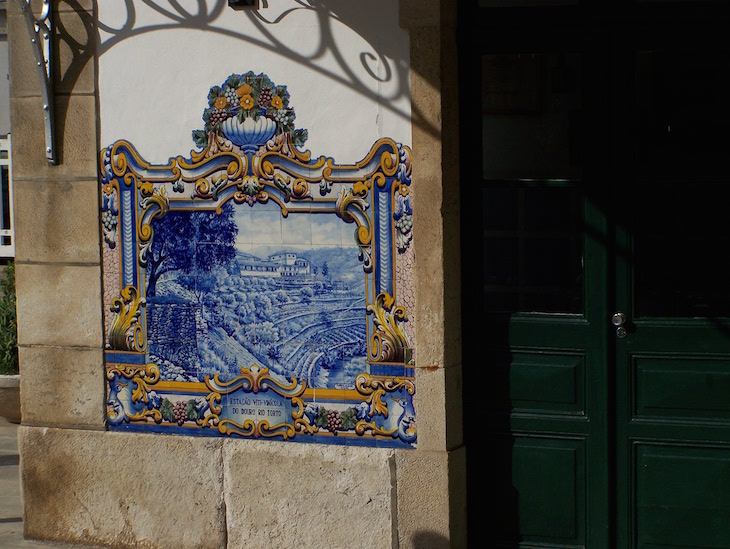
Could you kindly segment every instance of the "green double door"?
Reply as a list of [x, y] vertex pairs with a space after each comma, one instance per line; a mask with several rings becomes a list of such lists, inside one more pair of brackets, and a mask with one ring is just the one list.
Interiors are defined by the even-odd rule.
[[730, 104], [721, 85], [730, 73], [730, 59], [723, 19], [677, 10], [670, 13], [651, 7], [627, 9], [620, 18], [566, 9], [483, 10], [479, 33], [464, 40], [472, 45], [470, 67], [479, 62], [477, 85], [465, 86], [461, 104], [480, 104], [478, 123], [462, 115], [463, 137], [478, 143], [463, 169], [464, 382], [465, 436], [467, 444], [469, 547], [587, 547], [591, 549], [730, 548], [730, 200], [725, 199], [730, 151]]

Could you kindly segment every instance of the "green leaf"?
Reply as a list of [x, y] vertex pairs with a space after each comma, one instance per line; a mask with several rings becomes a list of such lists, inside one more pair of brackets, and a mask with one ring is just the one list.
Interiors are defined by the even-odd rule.
[[211, 87], [209, 92], [208, 97], [209, 106], [213, 106], [215, 102], [215, 100], [223, 94], [222, 89], [218, 86], [214, 86], [212, 87]]
[[257, 78], [252, 85], [252, 96], [256, 99], [257, 99], [260, 93], [261, 89], [261, 84], [260, 79]]
[[319, 410], [318, 416], [316, 421], [316, 425], [319, 427], [326, 426], [327, 424], [327, 411], [324, 407], [320, 407]]
[[353, 429], [357, 422], [357, 410], [353, 407], [341, 412], [340, 416], [342, 421], [342, 429], [345, 430]]
[[193, 140], [196, 146], [203, 148], [207, 147], [208, 143], [208, 133], [203, 130], [194, 130], [192, 133]]
[[293, 144], [298, 147], [303, 146], [308, 137], [308, 131], [305, 129], [300, 129], [294, 131], [293, 138]]
[[194, 399], [190, 399], [187, 403], [187, 418], [194, 421], [198, 419], [198, 413], [195, 407], [195, 403]]
[[171, 422], [176, 422], [174, 415], [173, 405], [170, 400], [165, 398], [162, 402], [160, 406], [160, 411], [162, 416], [166, 421]]
[[231, 74], [227, 80], [226, 81], [225, 85], [231, 88], [236, 89], [242, 84], [240, 75], [235, 74]]

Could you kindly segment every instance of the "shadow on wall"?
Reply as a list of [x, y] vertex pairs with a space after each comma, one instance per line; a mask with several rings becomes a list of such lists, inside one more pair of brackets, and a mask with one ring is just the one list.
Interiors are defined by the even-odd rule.
[[451, 546], [449, 540], [443, 536], [432, 532], [417, 532], [413, 539], [413, 549], [449, 549]]
[[[399, 17], [392, 1], [382, 0], [363, 2], [308, 0], [294, 0], [288, 9], [275, 11], [272, 3], [262, 0], [259, 8], [245, 11], [245, 15], [261, 35], [254, 37], [224, 27], [221, 22], [231, 13], [226, 0], [198, 0], [183, 7], [177, 0], [124, 0], [116, 7], [121, 16], [115, 21], [99, 21], [97, 30], [93, 18], [77, 0], [59, 0], [57, 13], [76, 11], [86, 35], [80, 35], [78, 22], [55, 16], [56, 35], [55, 46], [64, 60], [64, 66], [57, 69], [57, 89], [72, 90], [84, 68], [94, 58], [94, 48], [99, 57], [124, 40], [148, 33], [170, 30], [193, 29], [214, 33], [262, 48], [299, 63], [310, 70], [360, 93], [365, 98], [379, 101], [380, 106], [405, 119], [433, 136], [439, 132], [413, 105], [411, 112], [405, 112], [395, 103], [410, 96], [410, 61], [390, 43], [377, 37], [378, 25], [372, 24], [374, 17]], [[288, 18], [303, 16], [318, 23], [311, 30], [319, 35], [318, 47], [305, 54], [293, 48], [275, 34], [276, 25]], [[340, 49], [336, 42], [337, 26], [344, 26], [359, 36], [369, 47], [353, 57]], [[68, 106], [68, 96], [56, 96], [57, 124], [62, 135], [64, 114]], [[143, 25], [138, 23], [137, 12], [151, 9], [157, 13], [160, 23]], [[336, 69], [329, 69], [318, 64], [324, 58], [336, 59]], [[380, 86], [373, 87], [373, 82], [388, 84], [389, 94], [383, 97]], [[362, 78], [363, 71], [371, 81], [367, 82]]]

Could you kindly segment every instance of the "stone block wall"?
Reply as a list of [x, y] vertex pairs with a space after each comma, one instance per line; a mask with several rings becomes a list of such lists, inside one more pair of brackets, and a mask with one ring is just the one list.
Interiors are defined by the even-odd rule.
[[[41, 88], [27, 26], [17, 2], [7, 2], [10, 57], [11, 122], [16, 248], [16, 279], [19, 353], [21, 366], [21, 399], [24, 425], [101, 430], [105, 428], [103, 371], [98, 366], [102, 358], [101, 300], [96, 120], [97, 106], [94, 59], [93, 1], [58, 3], [54, 14], [56, 61], [54, 68], [56, 133], [59, 165], [50, 165], [47, 161]], [[40, 2], [32, 4], [38, 15]]]
[[131, 548], [318, 547], [465, 547], [465, 460], [461, 437], [458, 272], [458, 247], [446, 243], [458, 241], [458, 173], [444, 171], [445, 157], [454, 154], [443, 135], [453, 135], [456, 78], [453, 52], [441, 44], [452, 43], [454, 2], [401, 2], [401, 23], [411, 31], [411, 85], [414, 109], [424, 118], [414, 119], [413, 144], [419, 233], [416, 237], [416, 346], [421, 354], [416, 369], [419, 447], [411, 450], [278, 443], [274, 441], [227, 439], [107, 431], [104, 375], [98, 171], [98, 116], [95, 1], [89, 0], [53, 0], [56, 33], [55, 116], [59, 164], [46, 162], [42, 104], [30, 41], [17, 2], [8, 1], [15, 213], [18, 320], [23, 423], [19, 431], [26, 538]]

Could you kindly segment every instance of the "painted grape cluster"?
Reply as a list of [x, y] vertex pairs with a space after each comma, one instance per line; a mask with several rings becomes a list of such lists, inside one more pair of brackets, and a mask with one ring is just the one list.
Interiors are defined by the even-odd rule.
[[161, 401], [159, 410], [163, 418], [167, 421], [178, 425], [182, 425], [187, 421], [196, 421], [200, 416], [194, 399], [186, 400], [180, 400], [173, 403], [170, 399], [165, 398]]
[[339, 410], [327, 409], [324, 407], [320, 407], [315, 421], [315, 425], [321, 428], [325, 428], [332, 433], [336, 435], [338, 431], [345, 431], [354, 429], [357, 422], [357, 409], [353, 407], [340, 411]]

